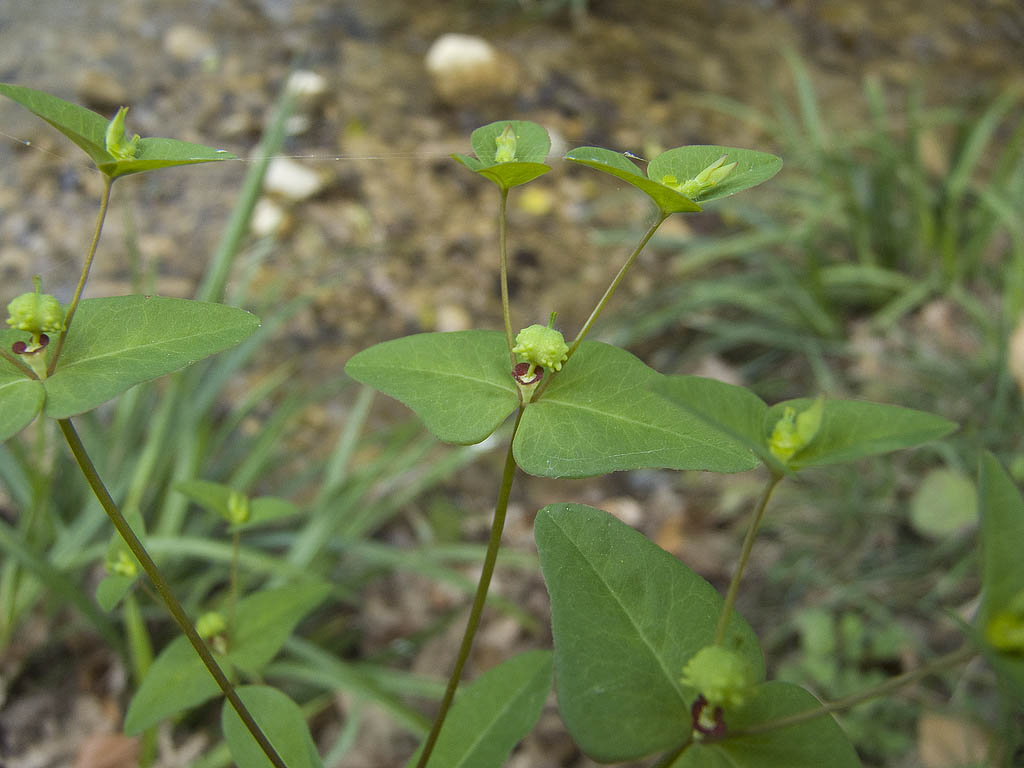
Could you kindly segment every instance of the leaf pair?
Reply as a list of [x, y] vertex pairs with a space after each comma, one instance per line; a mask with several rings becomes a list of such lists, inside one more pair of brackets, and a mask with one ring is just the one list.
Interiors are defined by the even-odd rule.
[[[278, 652], [301, 619], [327, 597], [331, 588], [319, 583], [311, 582], [258, 592], [238, 602], [235, 612], [235, 622], [228, 636], [229, 648], [226, 654], [218, 657], [219, 662], [239, 669], [251, 676], [257, 675]], [[179, 712], [198, 705], [218, 695], [221, 691], [186, 638], [180, 635], [165, 647], [153, 663], [131, 701], [125, 719], [124, 728], [126, 735], [134, 735]]]
[[[81, 301], [54, 375], [44, 380], [33, 378], [6, 358], [0, 358], [0, 441], [25, 428], [41, 411], [47, 417], [63, 419], [92, 409], [135, 385], [161, 376], [240, 343], [259, 327], [259, 319], [244, 310], [223, 305], [165, 297], [121, 296]], [[9, 351], [14, 342], [29, 339], [26, 332], [0, 329], [0, 346]], [[52, 345], [41, 354], [52, 354]]]
[[22, 86], [0, 83], [0, 93], [18, 103], [50, 124], [86, 152], [101, 172], [111, 178], [166, 167], [232, 159], [236, 156], [222, 149], [165, 138], [143, 138], [137, 142], [129, 142], [130, 150], [120, 144], [120, 135], [111, 135], [111, 127], [123, 135], [124, 111], [120, 112], [110, 121], [94, 111], [44, 92]]
[[251, 500], [228, 486], [207, 481], [195, 480], [179, 483], [175, 488], [188, 498], [208, 511], [222, 518], [230, 524], [233, 532], [267, 524], [299, 513], [299, 508], [291, 502], [283, 498], [268, 496], [259, 497]]
[[[527, 405], [513, 444], [516, 461], [525, 472], [548, 477], [586, 477], [614, 471], [650, 467], [736, 472], [756, 467], [757, 461], [749, 448], [685, 410], [668, 408], [649, 386], [660, 376], [627, 351], [598, 342], [584, 342], [538, 401]], [[446, 443], [471, 444], [485, 440], [520, 404], [519, 394], [511, 374], [505, 337], [498, 331], [465, 331], [414, 335], [376, 345], [350, 358], [345, 371], [352, 377], [398, 399], [416, 412], [433, 434]]]
[[771, 451], [768, 438], [788, 408], [802, 414], [811, 409], [815, 401], [804, 399], [785, 401], [770, 407], [756, 395], [745, 388], [711, 379], [693, 376], [664, 376], [653, 383], [653, 389], [672, 403], [744, 445], [773, 470], [784, 472], [853, 461], [864, 457], [900, 450], [943, 437], [957, 428], [954, 423], [933, 414], [892, 405], [850, 400], [825, 400], [820, 423], [812, 440], [783, 464]]
[[[703, 210], [700, 204], [728, 196], [760, 184], [774, 176], [782, 168], [782, 160], [774, 155], [753, 150], [714, 145], [693, 145], [671, 149], [652, 159], [648, 164], [646, 175], [635, 163], [623, 154], [597, 147], [580, 147], [568, 152], [566, 159], [609, 174], [634, 186], [647, 194], [664, 215], [681, 212], [697, 212]], [[687, 197], [679, 189], [688, 180], [693, 180], [722, 160], [735, 165], [723, 179]]]
[[[723, 602], [716, 590], [698, 575], [642, 535], [605, 512], [578, 504], [550, 505], [539, 511], [534, 528], [542, 569], [551, 599], [559, 712], [578, 745], [592, 758], [604, 762], [632, 760], [681, 746], [691, 735], [691, 706], [698, 693], [680, 683], [683, 667], [700, 649], [712, 643]], [[852, 747], [832, 717], [822, 717], [791, 728], [689, 747], [674, 766], [733, 766], [744, 768], [815, 768], [824, 764], [845, 768], [860, 765]], [[797, 686], [777, 682], [759, 683], [751, 701], [725, 721], [732, 732], [818, 706], [813, 696]], [[725, 644], [745, 659], [760, 682], [764, 677], [764, 660], [755, 634], [738, 613], [731, 616]]]

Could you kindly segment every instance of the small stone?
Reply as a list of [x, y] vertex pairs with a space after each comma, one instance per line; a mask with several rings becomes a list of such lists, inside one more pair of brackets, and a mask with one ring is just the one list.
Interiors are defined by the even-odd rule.
[[438, 332], [448, 332], [466, 330], [472, 328], [472, 319], [469, 313], [464, 307], [454, 304], [443, 304], [437, 308], [435, 325]]
[[295, 161], [287, 158], [277, 158], [270, 163], [264, 181], [264, 189], [269, 193], [275, 194], [293, 201], [305, 200], [314, 196], [324, 188], [324, 182], [319, 174]]
[[212, 38], [199, 29], [188, 25], [175, 25], [168, 30], [164, 37], [163, 44], [164, 52], [177, 61], [188, 63], [199, 63], [214, 59], [216, 55], [216, 48]]
[[440, 37], [431, 45], [425, 60], [426, 67], [431, 76], [435, 90], [442, 100], [451, 103], [461, 103], [494, 96], [507, 96], [515, 91], [519, 79], [516, 65], [500, 54], [488, 41], [476, 36], [448, 33]]
[[296, 108], [301, 111], [307, 111], [318, 105], [326, 96], [328, 92], [328, 84], [326, 78], [315, 72], [307, 70], [297, 70], [289, 78], [287, 84], [288, 89], [297, 101]]
[[78, 77], [76, 90], [81, 101], [91, 107], [102, 109], [120, 107], [128, 102], [128, 92], [111, 73], [101, 70], [89, 69], [82, 72]]
[[287, 215], [281, 206], [267, 198], [261, 198], [255, 205], [251, 219], [250, 226], [251, 232], [258, 237], [276, 236], [282, 234], [286, 227]]

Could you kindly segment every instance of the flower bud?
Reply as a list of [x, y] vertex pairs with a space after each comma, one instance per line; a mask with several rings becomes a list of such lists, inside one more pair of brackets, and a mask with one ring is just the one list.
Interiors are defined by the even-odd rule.
[[244, 523], [248, 521], [250, 517], [250, 502], [247, 496], [233, 489], [228, 496], [227, 505], [227, 515], [228, 519], [231, 523], [236, 525]]
[[693, 199], [715, 186], [728, 177], [737, 166], [736, 162], [724, 164], [728, 155], [723, 155], [700, 172], [694, 178], [680, 182], [674, 174], [666, 174], [661, 180], [662, 184], [676, 190], [685, 197]]
[[137, 156], [140, 136], [136, 133], [131, 140], [125, 142], [125, 118], [129, 107], [122, 106], [108, 124], [105, 134], [105, 147], [107, 152], [117, 160], [128, 160], [133, 159]]
[[820, 430], [824, 408], [824, 398], [818, 397], [811, 406], [798, 415], [793, 407], [786, 407], [782, 416], [776, 424], [769, 440], [769, 449], [776, 458], [785, 463], [809, 445], [817, 435]]
[[41, 280], [38, 275], [34, 277], [35, 290], [18, 296], [9, 302], [7, 309], [9, 316], [6, 321], [9, 326], [15, 329], [29, 332], [33, 337], [31, 345], [26, 345], [24, 352], [33, 351], [40, 346], [46, 346], [40, 339], [45, 334], [58, 333], [64, 330], [64, 312], [55, 296], [41, 293]]
[[513, 161], [516, 155], [517, 139], [512, 124], [508, 123], [505, 127], [501, 134], [495, 138], [496, 147], [495, 160], [496, 163], [504, 163]]
[[227, 628], [227, 623], [223, 616], [217, 612], [208, 612], [201, 615], [197, 621], [195, 627], [198, 634], [205, 640], [209, 640], [226, 632]]
[[685, 666], [680, 682], [696, 691], [704, 698], [708, 709], [734, 710], [744, 705], [749, 699], [755, 684], [753, 671], [748, 663], [738, 653], [718, 645], [711, 645], [703, 648], [694, 655]]
[[985, 628], [986, 639], [992, 647], [1002, 652], [1024, 655], [1024, 590], [1020, 590], [1014, 597], [1006, 608], [994, 614]]
[[133, 577], [137, 575], [138, 569], [138, 565], [136, 561], [128, 552], [123, 549], [118, 549], [115, 559], [109, 560], [106, 565], [107, 570], [111, 575], [115, 575]]
[[563, 362], [567, 359], [569, 347], [566, 343], [562, 334], [553, 328], [538, 324], [534, 324], [522, 330], [517, 334], [512, 352], [521, 357], [523, 362], [546, 369], [561, 370]]

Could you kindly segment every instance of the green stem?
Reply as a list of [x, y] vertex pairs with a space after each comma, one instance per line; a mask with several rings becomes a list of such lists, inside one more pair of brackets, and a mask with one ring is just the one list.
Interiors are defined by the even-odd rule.
[[500, 270], [500, 281], [503, 316], [508, 349], [512, 366], [516, 364], [515, 356], [512, 351], [514, 344], [511, 321], [508, 282], [507, 229], [507, 204], [509, 189], [502, 187], [499, 208], [498, 222], [499, 230]]
[[169, 585], [117, 506], [100, 477], [70, 419], [59, 419], [58, 423], [66, 441], [82, 473], [114, 526], [141, 565], [174, 619], [255, 740], [275, 768], [288, 768], [241, 700], [203, 640], [199, 636], [184, 610], [173, 594]]
[[[643, 236], [611, 282], [571, 345], [567, 353], [566, 361], [572, 356], [584, 339], [634, 262], [658, 229], [670, 214], [660, 210], [658, 216]], [[545, 377], [532, 397], [531, 402], [537, 401], [555, 377], [556, 371], [545, 371]]]
[[571, 357], [592, 327], [615, 291], [636, 259], [664, 221], [668, 218], [669, 214], [659, 210], [658, 216], [646, 232], [610, 284], [568, 350], [568, 357]]
[[233, 636], [235, 624], [235, 610], [237, 602], [239, 582], [238, 572], [239, 572], [240, 530], [234, 530], [232, 540], [232, 557], [231, 566], [228, 617], [229, 636]]
[[750, 555], [755, 538], [767, 504], [774, 489], [783, 476], [779, 474], [773, 473], [756, 506], [742, 546], [740, 557], [735, 571], [733, 575], [724, 601], [714, 637], [714, 644], [719, 645], [724, 641], [730, 617], [735, 604], [741, 579]]
[[64, 321], [64, 328], [59, 337], [47, 369], [47, 376], [52, 375], [54, 371], [86, 283], [97, 249], [109, 204], [112, 186], [114, 180], [109, 176], [104, 175], [104, 184], [101, 201], [93, 236], [88, 250], [76, 290], [70, 303]]
[[968, 643], [964, 646], [929, 663], [859, 692], [816, 708], [727, 733], [729, 738], [751, 735], [786, 728], [836, 712], [843, 711], [864, 702], [887, 694], [926, 677], [939, 673], [969, 660], [978, 654], [977, 649]]
[[457, 659], [431, 730], [425, 742], [416, 768], [426, 768], [427, 764], [455, 695], [479, 625], [500, 546], [507, 509], [516, 467], [512, 446], [524, 409], [520, 406], [510, 440], [485, 559]]

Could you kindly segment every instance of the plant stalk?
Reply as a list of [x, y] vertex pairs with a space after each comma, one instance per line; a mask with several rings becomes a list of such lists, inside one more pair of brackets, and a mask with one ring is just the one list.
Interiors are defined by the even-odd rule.
[[784, 475], [773, 473], [768, 484], [758, 501], [745, 537], [736, 569], [733, 575], [724, 601], [714, 637], [714, 644], [721, 645], [725, 638], [730, 617], [734, 607], [738, 593], [739, 585], [766, 507], [773, 491]]
[[217, 663], [206, 644], [199, 636], [184, 610], [173, 594], [169, 585], [117, 506], [99, 475], [70, 419], [59, 419], [58, 423], [66, 441], [85, 478], [116, 529], [141, 565], [174, 619], [255, 740], [275, 768], [288, 768], [258, 725]]
[[[670, 214], [659, 211], [657, 218], [645, 233], [609, 285], [602, 297], [598, 302], [568, 350], [566, 360], [573, 355], [592, 327], [632, 265], [661, 225], [666, 220]], [[532, 401], [537, 401], [555, 377], [556, 371], [545, 371], [545, 377], [532, 397]]]
[[514, 343], [510, 313], [510, 305], [508, 283], [507, 226], [507, 202], [509, 192], [508, 188], [502, 187], [498, 215], [500, 263], [500, 282], [502, 306], [506, 338], [511, 363], [514, 368], [516, 362], [513, 350]]
[[507, 509], [516, 467], [512, 445], [525, 408], [520, 406], [512, 432], [499, 491], [488, 545], [482, 570], [457, 658], [432, 728], [425, 742], [416, 768], [426, 768], [455, 695], [479, 625], [500, 546]]
[[239, 587], [239, 561], [240, 539], [240, 531], [236, 529], [233, 533], [232, 538], [232, 553], [230, 577], [229, 606], [229, 613], [227, 621], [229, 629], [230, 636], [234, 638], [236, 609]]
[[650, 226], [610, 284], [568, 350], [568, 357], [571, 357], [592, 327], [615, 291], [636, 259], [664, 221], [668, 218], [669, 214], [659, 210], [658, 217]]
[[914, 669], [859, 692], [835, 701], [826, 703], [819, 707], [755, 725], [728, 733], [728, 738], [757, 734], [786, 728], [836, 712], [844, 711], [866, 701], [879, 697], [922, 679], [944, 671], [969, 660], [978, 654], [978, 650], [970, 644], [966, 644], [956, 650], [938, 658], [930, 663]]
[[108, 209], [112, 186], [114, 179], [109, 176], [104, 175], [104, 186], [101, 201], [93, 236], [85, 259], [79, 281], [67, 311], [64, 322], [64, 328], [59, 336], [47, 369], [47, 376], [52, 375], [55, 369], [83, 291], [95, 256]]

